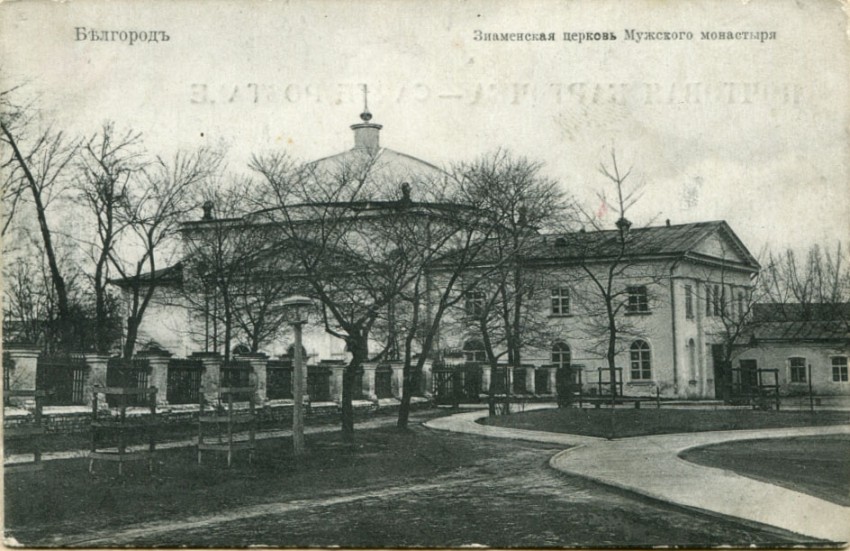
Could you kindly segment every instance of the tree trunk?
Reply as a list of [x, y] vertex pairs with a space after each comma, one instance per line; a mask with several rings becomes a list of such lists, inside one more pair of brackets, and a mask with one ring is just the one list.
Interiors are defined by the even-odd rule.
[[363, 362], [367, 357], [368, 351], [367, 345], [364, 337], [351, 337], [348, 342], [352, 357], [350, 362], [343, 372], [343, 391], [342, 396], [341, 427], [343, 435], [343, 439], [347, 442], [354, 442], [354, 434], [353, 387], [356, 373], [361, 366]]

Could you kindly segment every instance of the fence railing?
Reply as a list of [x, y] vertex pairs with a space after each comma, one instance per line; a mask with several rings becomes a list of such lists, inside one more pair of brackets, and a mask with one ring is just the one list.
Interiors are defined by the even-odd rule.
[[[611, 394], [611, 378], [610, 368], [607, 367], [603, 368], [597, 368], [597, 394], [600, 396]], [[623, 396], [623, 368], [615, 368], [615, 396]]]
[[84, 357], [72, 355], [40, 355], [37, 361], [36, 380], [37, 390], [46, 390], [52, 393], [46, 397], [45, 405], [65, 406], [70, 405], [82, 405], [86, 404], [85, 395], [85, 389], [86, 379], [89, 368]]
[[549, 386], [549, 370], [547, 369], [537, 368], [534, 373], [535, 389], [535, 394], [547, 394], [552, 392]]
[[766, 409], [773, 407], [778, 410], [780, 409], [779, 369], [764, 369], [732, 368], [729, 394], [731, 403], [747, 403], [755, 408]]
[[199, 360], [195, 359], [170, 359], [168, 364], [167, 385], [167, 400], [169, 404], [195, 404], [199, 403], [202, 376], [204, 369], [203, 363]]

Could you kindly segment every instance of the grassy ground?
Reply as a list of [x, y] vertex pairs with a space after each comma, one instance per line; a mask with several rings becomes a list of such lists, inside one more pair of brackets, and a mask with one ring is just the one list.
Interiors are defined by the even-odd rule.
[[681, 457], [699, 464], [731, 470], [739, 474], [812, 495], [846, 507], [850, 506], [850, 435], [831, 435], [827, 436], [757, 440], [719, 444], [686, 451]]
[[613, 436], [618, 438], [656, 434], [709, 431], [771, 428], [845, 424], [850, 423], [850, 411], [824, 411], [815, 413], [794, 411], [761, 411], [746, 409], [704, 410], [668, 409], [589, 409], [567, 408], [537, 411], [487, 418], [481, 422], [488, 424], [519, 429], [537, 430], [602, 437], [612, 437], [612, 417], [613, 421]]
[[556, 449], [540, 445], [429, 431], [418, 426], [404, 433], [392, 428], [359, 431], [355, 445], [343, 443], [338, 433], [309, 435], [309, 454], [299, 461], [290, 456], [287, 439], [261, 441], [253, 467], [241, 455], [232, 469], [223, 469], [223, 458], [197, 467], [192, 448], [159, 452], [155, 473], [149, 476], [142, 464], [129, 467], [129, 474], [119, 481], [112, 475], [113, 465], [102, 465], [92, 478], [87, 474], [85, 460], [50, 461], [42, 473], [6, 475], [5, 480], [5, 534], [29, 546], [245, 546], [252, 543], [279, 546], [332, 545], [363, 546], [454, 546], [477, 543], [497, 547], [667, 545], [706, 546], [722, 544], [783, 546], [805, 541], [799, 536], [688, 511], [551, 471], [546, 463]]

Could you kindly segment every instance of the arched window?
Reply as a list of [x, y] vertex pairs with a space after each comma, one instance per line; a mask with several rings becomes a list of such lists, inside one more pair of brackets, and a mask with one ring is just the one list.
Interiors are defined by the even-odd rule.
[[464, 355], [467, 362], [485, 362], [487, 359], [483, 343], [475, 339], [465, 341], [463, 348]]
[[630, 347], [630, 365], [631, 379], [638, 381], [648, 381], [652, 379], [651, 368], [651, 357], [649, 344], [642, 340], [635, 340]]
[[571, 363], [571, 348], [563, 341], [554, 342], [552, 349], [552, 363], [558, 368], [569, 367]]

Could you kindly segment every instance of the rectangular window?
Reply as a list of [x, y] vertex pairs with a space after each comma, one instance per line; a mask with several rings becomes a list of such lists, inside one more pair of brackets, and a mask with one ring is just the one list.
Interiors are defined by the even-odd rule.
[[789, 358], [790, 376], [790, 381], [793, 383], [806, 383], [806, 362], [805, 358], [797, 357]]
[[744, 309], [744, 294], [743, 292], [739, 292], [737, 298], [737, 305], [738, 310], [737, 314], [739, 318], [743, 318], [745, 314]]
[[690, 319], [694, 318], [693, 290], [692, 285], [685, 285], [684, 289], [685, 291], [685, 302], [686, 318]]
[[720, 285], [714, 285], [713, 294], [713, 312], [714, 316], [720, 316], [723, 314], [722, 305], [723, 297], [721, 293], [721, 289]]
[[712, 288], [710, 284], [705, 284], [705, 298], [706, 308], [705, 312], [707, 317], [711, 317], [713, 314], [713, 309]]
[[559, 288], [555, 289], [552, 289], [551, 296], [551, 314], [554, 316], [565, 316], [570, 315], [570, 293], [569, 289], [563, 288]]
[[832, 357], [832, 373], [834, 382], [848, 382], [848, 361], [847, 357]]
[[465, 312], [468, 317], [478, 319], [484, 315], [485, 299], [485, 293], [482, 291], [471, 291], [467, 293], [465, 303]]
[[627, 312], [630, 313], [649, 312], [647, 289], [646, 286], [629, 286], [627, 289], [628, 299], [627, 308]]

